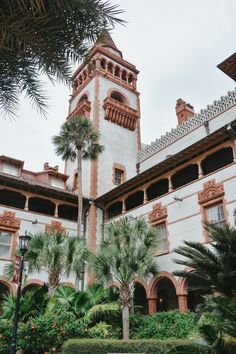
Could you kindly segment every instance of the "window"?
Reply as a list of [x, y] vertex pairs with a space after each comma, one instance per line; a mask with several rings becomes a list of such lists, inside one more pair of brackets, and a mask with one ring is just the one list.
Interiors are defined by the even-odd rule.
[[0, 231], [0, 257], [7, 258], [11, 257], [10, 256], [11, 245], [12, 239], [12, 235], [14, 235], [10, 232], [4, 231]]
[[18, 176], [18, 174], [19, 170], [17, 166], [9, 163], [4, 163], [3, 166], [3, 171], [4, 173], [16, 176]]
[[158, 254], [159, 254], [163, 253], [168, 252], [168, 247], [167, 232], [166, 223], [162, 223], [155, 226], [157, 230], [157, 234], [158, 242], [157, 250]]
[[225, 226], [226, 222], [225, 217], [223, 204], [221, 203], [222, 204], [215, 205], [211, 207], [207, 208], [207, 211], [208, 221], [213, 224], [221, 227]]
[[116, 185], [120, 185], [123, 181], [123, 176], [124, 172], [121, 170], [115, 168], [115, 183]]
[[55, 177], [51, 177], [51, 184], [52, 186], [57, 188], [64, 189], [64, 182], [61, 178]]

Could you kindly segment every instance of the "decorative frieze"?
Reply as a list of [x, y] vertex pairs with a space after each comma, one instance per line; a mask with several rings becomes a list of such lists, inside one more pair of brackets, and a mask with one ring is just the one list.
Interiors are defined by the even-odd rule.
[[203, 191], [199, 192], [198, 194], [198, 198], [199, 204], [202, 204], [207, 202], [211, 200], [216, 198], [221, 197], [224, 195], [224, 187], [222, 183], [217, 183], [216, 184], [215, 179], [213, 179], [203, 184]]
[[7, 211], [4, 211], [2, 215], [0, 215], [0, 226], [1, 228], [5, 228], [7, 229], [16, 231], [17, 230], [20, 228], [20, 220], [15, 217], [15, 213]]
[[236, 88], [234, 91], [230, 91], [226, 96], [222, 96], [219, 101], [214, 101], [212, 105], [208, 105], [206, 108], [201, 110], [200, 113], [194, 115], [186, 121], [185, 121], [180, 125], [163, 135], [158, 139], [150, 144], [145, 146], [140, 152], [138, 158], [139, 163], [151, 155], [158, 152], [158, 151], [171, 144], [188, 133], [201, 125], [205, 122], [222, 113], [236, 104]]
[[62, 223], [58, 221], [52, 221], [50, 225], [46, 225], [45, 228], [45, 232], [48, 233], [59, 232], [63, 234], [67, 233], [66, 232], [65, 228], [62, 227]]
[[109, 121], [132, 131], [135, 130], [139, 116], [137, 111], [129, 107], [124, 104], [109, 97], [107, 97], [104, 101], [104, 105], [103, 105], [105, 112], [105, 116], [104, 118]]
[[167, 209], [166, 207], [162, 207], [161, 203], [160, 203], [153, 205], [153, 209], [148, 215], [148, 220], [152, 223], [163, 220], [163, 219], [167, 218]]

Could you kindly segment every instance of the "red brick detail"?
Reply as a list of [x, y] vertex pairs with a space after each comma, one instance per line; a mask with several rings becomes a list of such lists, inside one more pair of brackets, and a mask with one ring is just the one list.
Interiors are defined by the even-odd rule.
[[178, 301], [179, 311], [182, 312], [186, 312], [188, 311], [187, 300], [187, 295], [185, 294], [179, 294], [178, 297]]
[[58, 221], [53, 221], [52, 220], [51, 225], [45, 225], [45, 232], [47, 233], [60, 232], [64, 234], [66, 233], [66, 230], [63, 226], [62, 228], [62, 223]]
[[157, 311], [157, 299], [155, 298], [148, 298], [148, 313], [151, 315], [156, 313]]
[[203, 184], [203, 191], [199, 192], [198, 195], [199, 204], [202, 204], [215, 199], [216, 198], [222, 197], [224, 194], [224, 187], [222, 183], [217, 183], [216, 184], [215, 179], [213, 179]]
[[83, 100], [79, 102], [76, 108], [71, 112], [67, 118], [67, 119], [71, 119], [72, 117], [79, 116], [87, 117], [88, 119], [91, 109], [91, 102], [86, 99], [83, 99]]
[[20, 227], [20, 220], [15, 217], [15, 213], [7, 211], [4, 211], [2, 215], [0, 217], [0, 227], [3, 228], [7, 229], [10, 231], [15, 231], [19, 229]]
[[193, 106], [192, 106], [188, 103], [187, 103], [180, 98], [180, 99], [177, 100], [176, 107], [175, 107], [179, 125], [183, 123], [183, 122], [188, 120], [188, 119], [194, 115], [194, 110]]
[[159, 221], [160, 221], [167, 218], [167, 209], [166, 207], [162, 207], [161, 203], [160, 203], [153, 205], [153, 209], [148, 215], [148, 220], [152, 223]]
[[105, 119], [112, 122], [129, 130], [134, 131], [137, 125], [138, 120], [139, 118], [138, 111], [135, 110], [125, 105], [125, 104], [115, 100], [109, 97], [107, 97], [104, 101], [104, 103], [103, 107], [105, 111]]

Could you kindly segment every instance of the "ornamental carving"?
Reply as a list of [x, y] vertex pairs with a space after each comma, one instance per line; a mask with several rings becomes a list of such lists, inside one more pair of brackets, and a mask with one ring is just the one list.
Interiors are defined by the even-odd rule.
[[79, 116], [87, 117], [88, 119], [91, 109], [91, 102], [86, 99], [84, 99], [80, 101], [77, 106], [70, 114], [67, 118], [67, 119], [71, 119], [72, 117]]
[[167, 209], [166, 207], [162, 207], [161, 203], [159, 203], [153, 206], [153, 210], [148, 214], [148, 219], [151, 223], [162, 220], [163, 219], [167, 218]]
[[220, 197], [224, 195], [224, 187], [222, 183], [217, 183], [216, 184], [215, 179], [213, 179], [203, 184], [203, 191], [199, 192], [198, 195], [198, 199], [200, 204], [204, 203], [216, 198]]
[[109, 121], [132, 131], [134, 131], [136, 127], [139, 116], [137, 111], [125, 105], [125, 104], [115, 100], [110, 97], [108, 97], [104, 100], [104, 104], [103, 107], [105, 111], [105, 119]]
[[51, 225], [46, 225], [45, 228], [45, 232], [48, 233], [59, 232], [63, 234], [67, 233], [66, 232], [65, 228], [62, 227], [62, 223], [58, 221], [53, 221], [52, 220]]
[[0, 227], [1, 227], [9, 229], [14, 230], [14, 231], [19, 229], [20, 227], [20, 220], [15, 217], [15, 213], [7, 211], [4, 211], [3, 215], [0, 215]]

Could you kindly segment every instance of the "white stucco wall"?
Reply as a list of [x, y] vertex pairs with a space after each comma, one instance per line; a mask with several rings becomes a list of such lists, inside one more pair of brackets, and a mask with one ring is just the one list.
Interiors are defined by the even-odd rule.
[[[231, 226], [234, 226], [234, 211], [236, 208], [236, 163], [233, 164], [220, 170], [177, 189], [161, 197], [157, 198], [126, 213], [125, 215], [129, 216], [138, 217], [142, 216], [147, 219], [149, 213], [151, 212], [154, 205], [160, 203], [167, 208], [167, 230], [169, 233], [169, 253], [158, 256], [157, 260], [160, 267], [160, 271], [165, 271], [172, 272], [182, 267], [173, 262], [173, 258], [178, 258], [179, 256], [172, 251], [181, 245], [183, 240], [205, 242], [203, 232], [202, 221], [203, 217], [200, 211], [200, 206], [198, 202], [198, 192], [202, 191], [204, 183], [215, 178], [216, 183], [223, 182], [225, 194], [224, 197], [226, 204], [227, 219]], [[173, 196], [177, 196], [183, 200], [181, 201], [175, 201]]]

